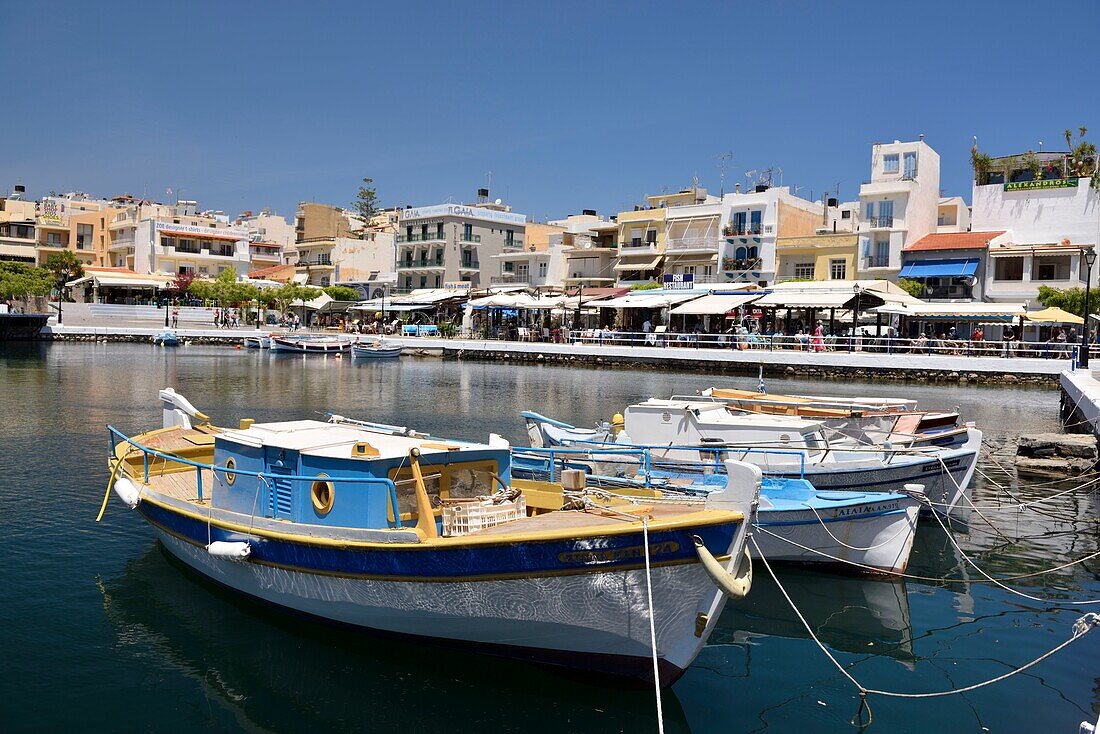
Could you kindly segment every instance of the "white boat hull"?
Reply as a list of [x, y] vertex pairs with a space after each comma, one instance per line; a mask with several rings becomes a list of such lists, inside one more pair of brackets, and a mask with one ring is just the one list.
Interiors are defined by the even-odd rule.
[[[479, 649], [544, 662], [566, 661], [576, 667], [582, 655], [586, 666], [605, 673], [642, 673], [651, 668], [649, 622], [644, 569], [485, 581], [427, 582], [393, 581], [314, 574], [253, 563], [214, 558], [204, 549], [156, 527], [158, 537], [170, 553], [207, 578], [256, 599], [325, 620], [381, 632], [474, 645]], [[662, 683], [679, 677], [697, 655], [710, 631], [697, 635], [697, 615], [705, 613], [713, 626], [726, 601], [698, 562], [652, 568], [652, 588]]]
[[833, 565], [849, 572], [862, 570], [847, 564], [859, 564], [866, 572], [905, 573], [914, 541], [921, 503], [915, 500], [900, 499], [857, 507], [843, 507], [814, 511], [810, 509], [760, 513], [752, 535], [761, 552], [768, 561]]

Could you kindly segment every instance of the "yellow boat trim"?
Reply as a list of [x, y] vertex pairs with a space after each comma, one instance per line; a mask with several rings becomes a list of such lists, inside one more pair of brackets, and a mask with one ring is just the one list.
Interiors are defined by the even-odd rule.
[[[440, 548], [463, 548], [513, 544], [519, 542], [548, 542], [600, 536], [626, 535], [641, 531], [641, 521], [636, 521], [613, 525], [606, 525], [580, 532], [575, 529], [550, 530], [494, 534], [490, 536], [471, 536], [427, 538], [418, 543], [370, 541], [317, 537], [258, 528], [244, 524], [212, 518], [204, 514], [186, 509], [159, 500], [153, 492], [142, 491], [141, 500], [192, 519], [223, 529], [254, 536], [304, 544], [331, 547], [382, 550], [428, 550]], [[688, 513], [681, 519], [652, 520], [649, 527], [651, 532], [707, 527], [744, 521], [743, 513], [735, 511], [705, 509]], [[404, 528], [408, 532], [413, 532], [412, 528]]]

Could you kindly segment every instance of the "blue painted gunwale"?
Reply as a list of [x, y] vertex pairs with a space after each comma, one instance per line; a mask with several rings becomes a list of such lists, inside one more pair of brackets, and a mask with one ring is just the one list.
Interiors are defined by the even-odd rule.
[[[396, 581], [449, 582], [506, 578], [525, 578], [635, 569], [644, 566], [642, 531], [605, 535], [590, 531], [580, 538], [520, 541], [513, 536], [501, 536], [499, 543], [448, 546], [435, 543], [381, 543], [368, 547], [339, 547], [318, 544], [308, 536], [293, 540], [267, 536], [262, 529], [254, 529], [250, 534], [219, 526], [216, 520], [209, 523], [198, 515], [191, 516], [146, 498], [136, 508], [150, 524], [192, 545], [204, 548], [208, 541], [248, 541], [252, 550], [248, 561], [311, 574]], [[691, 536], [698, 535], [715, 556], [725, 556], [742, 521], [731, 520], [650, 532], [651, 564], [657, 566], [699, 562]], [[281, 533], [293, 533], [293, 523], [288, 523]]]

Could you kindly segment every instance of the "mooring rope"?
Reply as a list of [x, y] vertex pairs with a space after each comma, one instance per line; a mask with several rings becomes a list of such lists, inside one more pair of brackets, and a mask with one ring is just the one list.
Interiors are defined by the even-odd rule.
[[[750, 536], [758, 556], [785, 599], [800, 621], [813, 641], [838, 670], [859, 692], [860, 701], [859, 708], [850, 723], [863, 729], [870, 725], [873, 717], [867, 698], [871, 694], [889, 697], [911, 699], [936, 698], [962, 694], [1000, 682], [1021, 673], [1042, 662], [1078, 640], [1100, 624], [1100, 615], [1091, 612], [1084, 615], [1074, 622], [1071, 635], [1068, 639], [1031, 661], [1002, 675], [964, 687], [942, 691], [916, 693], [891, 691], [869, 688], [863, 685], [845, 668], [819, 639], [812, 628], [777, 577], [755, 540]], [[863, 722], [864, 711], [867, 715], [867, 721]]]
[[651, 646], [658, 729], [659, 734], [664, 734], [664, 726], [659, 671], [657, 642], [655, 630], [654, 610], [652, 590], [648, 522], [648, 515], [642, 514], [642, 522], [645, 568], [647, 600], [648, 604], [648, 616]]
[[[877, 549], [885, 546], [891, 543], [900, 535], [910, 528], [908, 523], [903, 523], [897, 532], [885, 541], [871, 546], [863, 547], [859, 547], [848, 544], [836, 537], [828, 527], [826, 522], [812, 505], [804, 502], [802, 504], [813, 512], [821, 526], [834, 542], [843, 547], [855, 551], [867, 551]], [[915, 526], [913, 529], [915, 533]]]

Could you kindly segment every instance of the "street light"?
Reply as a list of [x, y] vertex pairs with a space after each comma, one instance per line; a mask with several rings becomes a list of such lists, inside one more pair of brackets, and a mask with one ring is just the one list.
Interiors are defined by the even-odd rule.
[[1084, 311], [1084, 326], [1082, 336], [1082, 349], [1079, 361], [1080, 366], [1087, 369], [1089, 365], [1090, 331], [1090, 297], [1091, 271], [1097, 257], [1095, 247], [1084, 250], [1083, 255], [1086, 265], [1086, 281]]
[[858, 329], [860, 302], [861, 287], [857, 282], [853, 287], [855, 299], [853, 314], [853, 326], [851, 336], [849, 340], [849, 347], [848, 352], [852, 352]]

